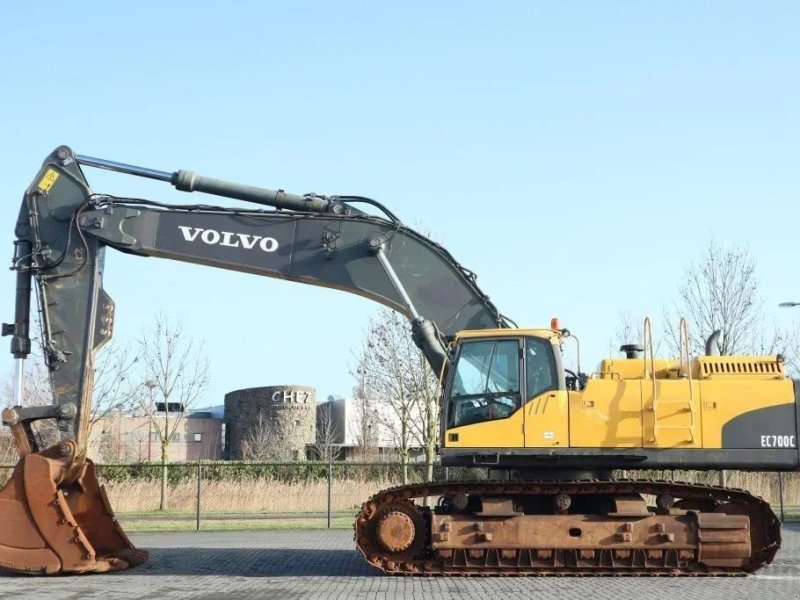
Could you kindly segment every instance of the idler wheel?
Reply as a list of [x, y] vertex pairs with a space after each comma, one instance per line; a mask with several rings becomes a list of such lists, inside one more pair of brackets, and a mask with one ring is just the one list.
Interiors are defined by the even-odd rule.
[[400, 511], [392, 511], [382, 516], [377, 526], [377, 537], [382, 546], [391, 552], [402, 552], [408, 549], [411, 545], [415, 536], [415, 529], [414, 524], [410, 516]]
[[394, 556], [401, 554], [408, 557], [415, 555], [423, 548], [426, 535], [426, 522], [418, 507], [411, 502], [403, 501], [395, 501], [379, 510], [374, 521], [373, 535], [379, 546], [389, 553]]

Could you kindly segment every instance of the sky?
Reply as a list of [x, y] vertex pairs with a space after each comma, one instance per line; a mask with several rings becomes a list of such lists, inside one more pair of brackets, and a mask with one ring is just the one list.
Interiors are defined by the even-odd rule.
[[[15, 3], [4, 6], [0, 20], [0, 133], [4, 149], [0, 166], [0, 251], [12, 255], [13, 227], [22, 196], [48, 152], [64, 143], [76, 152], [167, 171], [190, 169], [205, 175], [287, 191], [364, 195], [380, 200], [408, 224], [425, 229], [469, 269], [500, 310], [523, 326], [546, 326], [554, 315], [581, 340], [582, 360], [591, 367], [605, 355], [622, 311], [659, 318], [689, 266], [711, 241], [748, 247], [755, 258], [768, 318], [785, 326], [795, 315], [775, 308], [780, 301], [800, 299], [796, 274], [800, 132], [800, 4], [792, 2], [595, 2], [402, 2], [84, 2]], [[315, 386], [319, 396], [352, 394], [352, 365], [368, 320], [380, 308], [369, 300], [327, 289], [111, 251], [107, 253], [105, 287], [117, 303], [115, 342], [130, 343], [160, 312], [181, 323], [190, 336], [203, 343], [211, 365], [211, 384], [203, 405], [219, 404], [227, 391], [261, 385], [302, 384]], [[201, 202], [163, 184], [86, 168], [93, 191], [171, 202]], [[14, 273], [0, 272], [0, 318], [13, 319]], [[11, 373], [11, 355], [1, 355], [0, 373]]]

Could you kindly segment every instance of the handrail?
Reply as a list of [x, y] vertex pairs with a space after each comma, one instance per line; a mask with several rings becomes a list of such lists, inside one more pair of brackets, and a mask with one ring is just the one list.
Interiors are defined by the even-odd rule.
[[687, 376], [689, 385], [689, 395], [692, 412], [692, 428], [694, 425], [694, 414], [693, 410], [694, 406], [694, 389], [692, 383], [692, 368], [689, 344], [688, 324], [686, 319], [682, 317], [679, 324], [680, 333], [682, 340], [682, 349], [681, 364], [683, 361], [683, 350], [685, 349]]
[[[655, 410], [656, 392], [656, 384], [655, 367], [652, 337], [652, 332], [651, 323], [649, 317], [646, 317], [644, 323], [643, 335], [644, 357], [644, 379], [651, 378], [652, 380], [653, 394], [653, 405], [651, 410]], [[649, 354], [650, 367], [648, 370], [648, 352]]]
[[659, 425], [658, 418], [657, 402], [655, 396], [655, 385], [654, 383], [653, 413], [653, 435], [654, 441], [657, 441], [658, 435], [658, 431], [662, 429], [688, 429], [690, 438], [688, 441], [693, 441], [695, 437], [695, 429], [694, 392], [692, 378], [692, 372], [691, 359], [689, 351], [689, 346], [688, 325], [686, 319], [682, 317], [679, 324], [679, 358], [678, 377], [681, 377], [685, 372], [689, 388], [689, 400], [663, 400], [659, 402], [662, 404], [687, 404], [690, 415], [690, 421], [689, 425]]

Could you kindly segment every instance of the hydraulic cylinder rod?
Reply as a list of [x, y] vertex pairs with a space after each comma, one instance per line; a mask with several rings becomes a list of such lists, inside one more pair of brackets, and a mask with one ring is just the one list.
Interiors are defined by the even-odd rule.
[[[420, 316], [405, 288], [385, 254], [384, 242], [378, 239], [370, 240], [370, 245], [390, 280], [394, 288], [401, 297], [406, 305], [413, 319], [418, 319]], [[373, 249], [377, 246], [377, 250]]]
[[193, 192], [201, 192], [228, 198], [237, 199], [282, 209], [305, 212], [327, 212], [329, 207], [340, 206], [325, 198], [288, 193], [281, 190], [273, 190], [202, 176], [190, 171], [181, 169], [172, 173], [83, 155], [74, 155], [79, 164], [98, 168], [171, 183], [178, 191]]
[[32, 278], [31, 271], [31, 255], [32, 247], [30, 242], [26, 240], [16, 240], [15, 245], [14, 268], [17, 272], [16, 279], [15, 316], [13, 324], [3, 324], [2, 331], [3, 336], [11, 335], [11, 353], [15, 359], [16, 365], [14, 392], [14, 405], [22, 405], [24, 370], [24, 361], [31, 351], [30, 326], [29, 322]]
[[447, 352], [439, 337], [434, 323], [420, 315], [406, 289], [386, 255], [386, 241], [380, 237], [373, 237], [368, 241], [370, 252], [376, 256], [393, 286], [406, 305], [412, 317], [411, 321], [412, 339], [425, 356], [437, 376], [441, 374], [448, 361]]
[[167, 182], [171, 182], [172, 173], [127, 164], [83, 155], [75, 155], [77, 162], [82, 165], [143, 177]]

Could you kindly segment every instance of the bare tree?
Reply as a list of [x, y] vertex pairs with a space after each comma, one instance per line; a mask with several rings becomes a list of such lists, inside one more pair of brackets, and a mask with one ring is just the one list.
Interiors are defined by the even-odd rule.
[[[25, 362], [22, 393], [24, 406], [40, 406], [52, 404], [53, 400], [48, 371], [40, 354], [33, 352]], [[45, 448], [57, 443], [58, 439], [57, 425], [54, 420], [45, 419], [33, 423], [33, 429], [40, 447]], [[2, 405], [11, 406], [14, 402], [14, 384], [16, 376], [16, 372], [10, 372], [2, 388]], [[4, 452], [6, 461], [13, 462], [17, 460], [18, 456], [13, 439], [9, 434], [8, 452]]]
[[[93, 392], [89, 430], [86, 434], [87, 444], [93, 426], [99, 421], [114, 413], [126, 413], [135, 405], [136, 397], [129, 375], [138, 359], [125, 344], [111, 342], [98, 352], [93, 380]], [[34, 341], [32, 352], [25, 362], [23, 385], [23, 401], [26, 406], [38, 406], [52, 404], [53, 398], [49, 375], [43, 356], [40, 321], [38, 317], [33, 321], [31, 336]], [[42, 420], [33, 424], [41, 447], [47, 447], [57, 442], [58, 435], [56, 423], [51, 420]], [[1, 394], [0, 403], [9, 406], [14, 402], [14, 389], [15, 374], [11, 373], [6, 379]], [[10, 460], [16, 460], [16, 451], [6, 456]]]
[[248, 431], [241, 444], [241, 453], [244, 460], [287, 462], [293, 459], [291, 452], [285, 443], [285, 431], [280, 421], [273, 419], [262, 411], [258, 413], [256, 421], [249, 427]]
[[[696, 355], [704, 355], [706, 341], [716, 330], [720, 331], [716, 349], [720, 355], [745, 354], [772, 354], [784, 350], [785, 342], [784, 335], [776, 328], [767, 326], [763, 313], [764, 302], [760, 293], [755, 260], [747, 247], [741, 246], [722, 247], [711, 240], [699, 262], [693, 264], [685, 270], [683, 280], [678, 289], [678, 295], [671, 308], [664, 311], [666, 319], [675, 329], [668, 329], [665, 339], [674, 357], [680, 354], [680, 340], [678, 332], [678, 325], [681, 315], [687, 319], [689, 334], [689, 353]], [[719, 472], [719, 485], [726, 485], [726, 476], [724, 470]]]
[[349, 425], [354, 432], [356, 447], [352, 457], [359, 462], [373, 462], [377, 460], [379, 451], [380, 429], [381, 425], [373, 408], [376, 402], [371, 396], [367, 383], [367, 373], [368, 363], [366, 355], [363, 351], [358, 357], [358, 365], [353, 372], [357, 384], [353, 389], [354, 409], [350, 417]]
[[115, 463], [119, 462], [123, 451], [123, 444], [119, 429], [119, 425], [112, 419], [107, 419], [103, 426], [105, 426], [99, 438], [97, 445], [97, 450], [101, 458], [104, 463]]
[[786, 372], [794, 378], [800, 377], [800, 323], [796, 319], [789, 328], [781, 330], [781, 334], [779, 351], [784, 355]]
[[[391, 437], [403, 467], [403, 483], [408, 480], [408, 465], [412, 449], [417, 448], [423, 449], [429, 464], [429, 475], [432, 475], [432, 462], [435, 456], [436, 435], [438, 420], [438, 406], [436, 400], [436, 380], [425, 358], [414, 344], [408, 322], [396, 312], [384, 308], [370, 323], [363, 344], [361, 362], [367, 395], [377, 401], [374, 411]], [[380, 410], [379, 405], [383, 405], [389, 410]]]
[[147, 456], [147, 449], [150, 442], [149, 422], [146, 424], [140, 423], [134, 428], [125, 432], [122, 442], [122, 459], [126, 462], [141, 462], [145, 460]]
[[90, 421], [90, 433], [95, 424], [107, 418], [112, 415], [131, 414], [140, 403], [140, 392], [138, 378], [135, 374], [140, 357], [126, 344], [112, 342], [99, 351], [95, 370], [93, 388], [93, 398]]
[[[209, 378], [209, 366], [200, 344], [189, 338], [185, 338], [181, 326], [171, 322], [163, 315], [157, 315], [151, 328], [142, 334], [138, 341], [146, 384], [151, 389], [150, 402], [140, 396], [140, 405], [151, 421], [154, 434], [159, 442], [162, 468], [160, 510], [167, 510], [167, 467], [169, 446], [173, 441], [187, 409], [191, 408], [208, 388]], [[159, 398], [163, 403], [164, 411], [158, 412], [152, 398]]]
[[337, 458], [341, 444], [340, 440], [342, 433], [336, 422], [334, 414], [334, 399], [330, 398], [328, 402], [317, 407], [316, 412], [315, 451], [318, 458], [323, 461], [330, 462]]
[[403, 332], [400, 324], [400, 316], [388, 310], [382, 310], [378, 318], [370, 320], [363, 350], [363, 363], [365, 367], [365, 383], [372, 397], [379, 403], [390, 408], [389, 412], [375, 406], [370, 407], [389, 436], [403, 466], [402, 480], [405, 484], [408, 479], [408, 466], [413, 440], [411, 430], [411, 423], [414, 417], [412, 412], [415, 402], [412, 397], [413, 389], [408, 377], [409, 367], [402, 359], [408, 357], [403, 355]]
[[781, 350], [784, 341], [780, 331], [767, 325], [763, 313], [763, 299], [760, 294], [755, 261], [748, 248], [741, 246], [719, 246], [712, 239], [699, 261], [691, 265], [686, 269], [675, 300], [664, 312], [667, 325], [665, 339], [670, 352], [677, 357], [679, 353], [678, 321], [683, 316], [688, 320], [690, 339], [690, 352], [695, 355], [705, 354], [705, 340], [716, 330], [722, 331], [718, 342], [719, 354], [726, 355], [741, 353], [770, 354]]
[[423, 449], [426, 466], [426, 480], [433, 481], [433, 464], [436, 457], [436, 448], [438, 439], [440, 408], [438, 398], [439, 387], [438, 382], [429, 364], [422, 353], [417, 349], [416, 354], [417, 371], [413, 378], [414, 386], [413, 397], [417, 400], [413, 411], [421, 417], [412, 423], [412, 435], [417, 445]]
[[[26, 405], [37, 406], [52, 403], [52, 394], [47, 370], [42, 360], [39, 360], [37, 356], [32, 355], [29, 359], [25, 361], [25, 366], [23, 380], [23, 400]], [[15, 373], [10, 373], [6, 379], [3, 391], [3, 403], [9, 406], [14, 402], [14, 389]]]
[[642, 340], [642, 329], [644, 318], [635, 317], [629, 310], [621, 310], [618, 314], [619, 319], [618, 324], [609, 343], [609, 355], [612, 356], [620, 352], [620, 347], [627, 344], [639, 344]]

